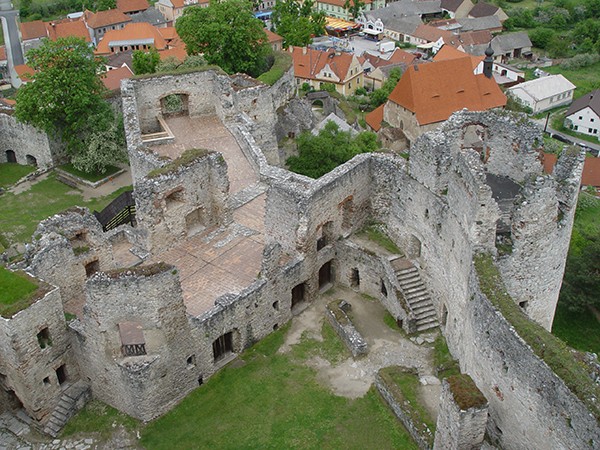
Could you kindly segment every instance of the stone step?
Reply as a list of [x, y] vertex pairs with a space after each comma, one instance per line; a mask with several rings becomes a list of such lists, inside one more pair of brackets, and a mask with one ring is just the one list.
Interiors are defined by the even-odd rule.
[[416, 326], [418, 332], [420, 332], [434, 328], [438, 327], [440, 325], [439, 324], [436, 319], [436, 321], [427, 322], [423, 324], [418, 324], [417, 327]]
[[438, 326], [439, 324], [437, 318], [433, 316], [425, 318], [424, 318], [420, 320], [417, 320], [416, 326], [417, 324], [417, 330], [420, 327], [430, 324], [435, 324], [435, 326]]
[[425, 304], [432, 304], [431, 299], [427, 293], [425, 293], [420, 296], [409, 299], [408, 303], [412, 310], [420, 305]]
[[425, 288], [417, 290], [408, 293], [404, 293], [404, 296], [407, 301], [407, 302], [412, 303], [413, 300], [414, 302], [414, 299], [417, 299], [425, 297], [429, 298], [429, 294]]
[[417, 268], [413, 266], [414, 267], [400, 269], [396, 269], [395, 272], [397, 276], [403, 276], [409, 274], [413, 274], [417, 273], [418, 275], [418, 270]]
[[423, 282], [419, 279], [415, 280], [413, 280], [405, 283], [401, 281], [400, 285], [403, 291], [404, 290], [413, 289], [417, 287], [421, 287], [425, 288]]
[[420, 292], [427, 292], [427, 291], [424, 285], [422, 285], [420, 286], [403, 290], [405, 296], [409, 296], [410, 294], [414, 294]]
[[426, 311], [420, 312], [421, 313], [414, 315], [416, 316], [417, 324], [418, 324], [422, 321], [429, 318], [436, 318], [437, 321], [437, 315], [435, 311], [436, 310], [428, 310], [430, 311]]
[[431, 311], [435, 312], [435, 309], [432, 303], [422, 303], [411, 309], [415, 315], [423, 314], [424, 312]]

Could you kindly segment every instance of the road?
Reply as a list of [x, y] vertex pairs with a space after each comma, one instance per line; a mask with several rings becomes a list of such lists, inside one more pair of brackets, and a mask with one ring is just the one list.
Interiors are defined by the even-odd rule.
[[[546, 133], [550, 134], [552, 138], [556, 135], [563, 139], [557, 139], [566, 141], [567, 143], [579, 145], [581, 147], [586, 147], [592, 150], [591, 153], [598, 157], [600, 150], [600, 143], [594, 143], [584, 140], [578, 138], [573, 136], [562, 133], [559, 131], [555, 130], [548, 125], [546, 128]], [[532, 119], [532, 121], [544, 128], [547, 119]]]
[[20, 84], [14, 67], [18, 65], [24, 64], [24, 58], [19, 35], [17, 23], [18, 11], [0, 9], [0, 17], [2, 20], [2, 26], [4, 34], [4, 38], [6, 43], [7, 56], [9, 60], [9, 67], [13, 86], [17, 86]]

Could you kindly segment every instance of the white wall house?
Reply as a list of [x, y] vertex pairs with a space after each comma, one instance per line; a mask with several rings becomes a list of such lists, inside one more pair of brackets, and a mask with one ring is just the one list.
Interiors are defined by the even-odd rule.
[[574, 102], [568, 110], [565, 116], [565, 126], [579, 133], [587, 134], [595, 137], [600, 140], [600, 88], [581, 97]]
[[576, 86], [560, 74], [540, 78], [519, 84], [507, 89], [507, 93], [516, 97], [532, 109], [534, 114], [572, 103], [573, 97], [573, 93]]

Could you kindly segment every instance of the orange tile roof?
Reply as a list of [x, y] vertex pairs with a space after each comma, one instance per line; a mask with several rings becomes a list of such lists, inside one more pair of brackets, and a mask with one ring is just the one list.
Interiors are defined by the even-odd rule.
[[308, 48], [296, 47], [290, 47], [292, 54], [294, 65], [294, 72], [296, 77], [307, 79], [316, 79], [317, 75], [327, 64], [339, 79], [343, 81], [347, 79], [348, 71], [352, 62], [353, 54], [342, 52], [336, 54], [333, 50], [325, 51], [316, 50]]
[[283, 42], [283, 37], [271, 31], [267, 28], [264, 28], [265, 33], [266, 33], [268, 38], [268, 42], [272, 44], [272, 43], [277, 42]]
[[479, 30], [475, 31], [471, 31], [462, 33], [459, 34], [458, 39], [464, 46], [471, 45], [480, 45], [487, 44], [492, 41], [493, 36], [489, 30]]
[[85, 11], [84, 16], [86, 22], [89, 27], [95, 29], [105, 27], [112, 25], [131, 21], [131, 18], [118, 9], [109, 9], [111, 10], [99, 11], [95, 13], [89, 11]]
[[449, 44], [452, 42], [457, 40], [455, 35], [452, 32], [434, 27], [426, 24], [419, 25], [413, 34], [413, 36], [417, 38], [423, 39], [429, 42], [436, 42], [441, 36], [444, 40], [444, 42]]
[[0, 61], [8, 60], [7, 59], [6, 52], [5, 50], [5, 46], [3, 45], [4, 46], [0, 46]]
[[13, 107], [16, 105], [16, 100], [12, 99], [4, 98], [3, 97], [0, 101], [1, 102], [8, 106]]
[[123, 29], [117, 30], [111, 30], [106, 33], [99, 43], [95, 52], [97, 54], [102, 55], [112, 53], [109, 47], [109, 43], [112, 41], [133, 41], [145, 39], [154, 39], [154, 46], [158, 51], [166, 49], [167, 45], [158, 28], [155, 27], [148, 23], [140, 22], [142, 23], [128, 23]]
[[47, 33], [46, 26], [44, 22], [40, 20], [29, 22], [23, 22], [20, 24], [20, 28], [23, 41], [45, 37], [47, 37]]
[[433, 58], [434, 62], [442, 61], [460, 58], [469, 57], [471, 61], [473, 69], [474, 71], [477, 67], [485, 58], [484, 56], [475, 56], [469, 55], [457, 49], [450, 45], [445, 44], [441, 48], [435, 55]]
[[408, 65], [413, 63], [416, 59], [416, 56], [397, 47], [388, 59], [375, 55], [365, 52], [359, 60], [362, 64], [366, 59], [374, 67], [381, 67], [393, 64], [398, 64], [403, 63]]
[[76, 37], [83, 38], [87, 42], [91, 42], [89, 32], [85, 24], [82, 20], [78, 20], [74, 21], [64, 21], [59, 23], [53, 22], [49, 22], [45, 23], [49, 38], [55, 42], [58, 38], [71, 37]]
[[506, 98], [494, 80], [481, 75], [474, 75], [470, 57], [461, 58], [410, 66], [404, 73], [397, 85], [389, 96], [389, 100], [415, 113], [418, 123], [422, 125], [444, 121], [454, 112], [466, 108], [473, 111], [482, 111], [496, 107], [500, 107], [506, 105]]
[[381, 129], [381, 124], [383, 120], [384, 108], [385, 105], [381, 105], [365, 115], [365, 120], [370, 127], [376, 132]]
[[16, 65], [14, 68], [19, 78], [23, 81], [30, 81], [32, 78], [32, 76], [35, 72], [35, 70], [25, 64], [21, 64], [23, 65]]
[[147, 0], [117, 0], [116, 4], [116, 8], [122, 12], [126, 13], [138, 11], [143, 11], [149, 8], [149, 4]]
[[[586, 157], [584, 163], [581, 181], [581, 186], [589, 186], [600, 187], [600, 158], [596, 157]], [[543, 164], [545, 173], [551, 174], [552, 173], [558, 157], [554, 154], [544, 153]]]
[[184, 46], [179, 46], [167, 49], [166, 49], [159, 52], [159, 54], [161, 61], [166, 59], [170, 57], [173, 57], [182, 62], [188, 57], [187, 52]]
[[159, 32], [166, 41], [168, 41], [179, 37], [175, 28], [175, 27], [170, 26], [172, 27], [158, 28]]
[[110, 70], [103, 75], [102, 81], [106, 88], [112, 91], [120, 89], [120, 84], [121, 80], [130, 78], [133, 76], [133, 72], [129, 68], [127, 65], [125, 65], [116, 69]]

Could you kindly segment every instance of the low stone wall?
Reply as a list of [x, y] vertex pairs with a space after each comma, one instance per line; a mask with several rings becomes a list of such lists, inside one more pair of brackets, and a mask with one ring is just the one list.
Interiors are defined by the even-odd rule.
[[351, 321], [345, 310], [346, 307], [350, 309], [350, 304], [342, 300], [336, 300], [327, 304], [326, 312], [326, 316], [336, 332], [355, 358], [368, 352], [367, 343], [366, 341], [354, 326]]
[[393, 393], [393, 388], [388, 385], [378, 372], [375, 378], [375, 385], [383, 398], [393, 411], [396, 416], [402, 423], [406, 429], [415, 441], [421, 450], [431, 450], [432, 435], [422, 435], [417, 428], [412, 419], [409, 413], [405, 410], [403, 405], [397, 400]]

